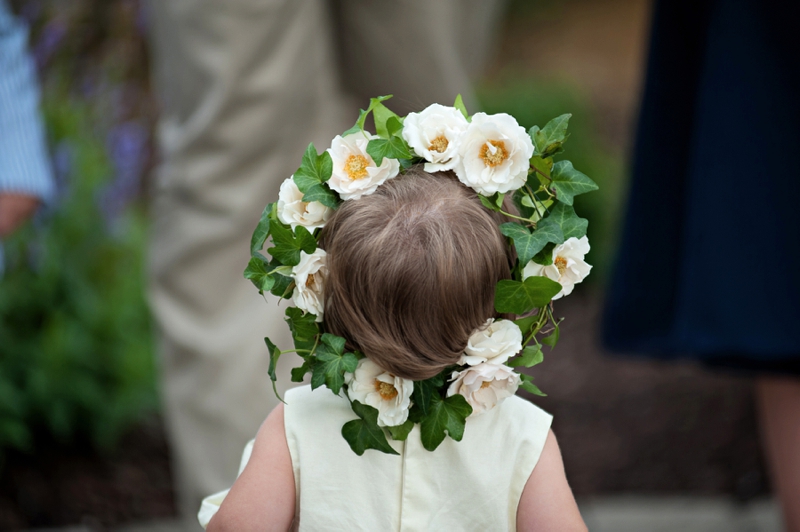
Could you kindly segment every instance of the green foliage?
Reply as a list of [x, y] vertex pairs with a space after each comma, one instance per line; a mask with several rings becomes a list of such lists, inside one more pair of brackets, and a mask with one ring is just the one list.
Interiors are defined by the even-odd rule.
[[269, 233], [269, 219], [274, 205], [270, 202], [265, 208], [262, 213], [261, 217], [251, 237], [251, 253], [254, 254], [259, 253], [262, 249]]
[[532, 382], [533, 378], [529, 375], [523, 373], [519, 374], [521, 379], [520, 387], [526, 391], [535, 395], [544, 397], [548, 395], [544, 393]]
[[360, 419], [350, 421], [345, 424], [342, 429], [342, 435], [356, 454], [360, 456], [368, 449], [374, 449], [388, 454], [399, 455], [388, 442], [384, 432], [377, 424], [378, 410], [373, 407], [363, 404], [354, 400], [351, 404], [353, 410]]
[[444, 384], [445, 379], [443, 373], [428, 379], [415, 382], [412, 397], [415, 407], [419, 409], [421, 416], [429, 416], [432, 397], [437, 394], [439, 390]]
[[561, 152], [563, 148], [563, 144], [568, 137], [567, 132], [568, 122], [572, 115], [570, 114], [564, 114], [551, 120], [540, 130], [538, 126], [533, 126], [529, 132], [535, 147], [535, 153], [542, 158], [547, 158]]
[[495, 294], [495, 308], [499, 313], [524, 314], [536, 308], [543, 307], [562, 289], [560, 284], [548, 278], [540, 276], [532, 276], [523, 281], [507, 280], [502, 280], [498, 283]]
[[556, 224], [539, 224], [539, 226], [533, 233], [518, 223], [505, 223], [500, 226], [501, 233], [512, 239], [519, 259], [520, 267], [524, 267], [533, 257], [543, 249], [546, 244], [550, 242], [558, 244], [564, 242], [564, 236], [560, 226]]
[[413, 420], [409, 419], [402, 424], [397, 426], [391, 426], [387, 428], [391, 435], [393, 440], [401, 441], [406, 440], [411, 431], [412, 431], [415, 424]]
[[460, 441], [463, 437], [466, 419], [472, 412], [472, 408], [463, 396], [458, 394], [443, 399], [437, 394], [433, 394], [429, 414], [421, 420], [420, 434], [423, 447], [427, 450], [434, 451], [444, 439], [447, 434], [456, 441]]
[[543, 362], [543, 353], [539, 345], [534, 345], [525, 347], [520, 355], [510, 360], [507, 365], [510, 367], [532, 367], [542, 362]]
[[270, 232], [275, 246], [268, 249], [268, 253], [282, 264], [288, 266], [296, 266], [300, 261], [300, 251], [310, 254], [316, 250], [316, 240], [304, 226], [297, 226], [293, 233], [290, 227], [284, 225], [275, 219], [273, 219]]
[[315, 320], [317, 319], [313, 314], [305, 313], [300, 309], [295, 307], [288, 307], [285, 312], [287, 322], [290, 328], [294, 343], [296, 349], [311, 351], [316, 344], [316, 339], [319, 332], [319, 327]]
[[554, 223], [559, 227], [565, 240], [572, 237], [579, 238], [586, 235], [588, 224], [588, 220], [579, 217], [575, 212], [573, 206], [565, 204], [561, 202], [557, 202], [552, 208], [548, 217], [539, 227], [542, 228], [544, 223]]
[[333, 209], [338, 208], [339, 200], [336, 195], [323, 185], [332, 175], [333, 164], [329, 153], [324, 150], [322, 154], [318, 154], [312, 142], [304, 153], [301, 166], [294, 174], [293, 180], [303, 194], [303, 202], [317, 201]]
[[344, 372], [354, 372], [358, 363], [358, 358], [352, 353], [344, 351], [345, 339], [325, 332], [321, 337], [321, 342], [315, 353], [316, 362], [313, 367], [311, 382], [312, 388], [316, 388], [324, 384], [332, 390], [334, 394], [338, 394], [344, 384]]
[[554, 164], [551, 175], [552, 182], [552, 186], [556, 193], [557, 198], [562, 202], [568, 205], [572, 206], [574, 196], [599, 189], [598, 187], [589, 177], [575, 169], [570, 161], [560, 161]]
[[409, 147], [406, 141], [400, 136], [395, 134], [388, 139], [383, 138], [370, 140], [367, 147], [367, 152], [373, 159], [376, 165], [381, 166], [384, 157], [396, 159], [411, 159], [412, 155]]
[[467, 110], [463, 101], [461, 94], [457, 94], [454, 104], [454, 107], [461, 112], [464, 117], [469, 120], [470, 118], [469, 114]]
[[138, 208], [128, 209], [109, 231], [95, 203], [97, 188], [107, 182], [112, 173], [103, 142], [89, 123], [89, 112], [85, 107], [62, 99], [57, 106], [48, 98], [45, 105], [47, 122], [54, 141], [69, 146], [72, 154], [71, 170], [65, 178], [68, 188], [42, 225], [25, 227], [4, 243], [7, 267], [0, 281], [0, 457], [4, 448], [33, 449], [53, 442], [90, 442], [101, 450], [111, 448], [125, 431], [157, 408], [151, 320], [144, 296], [144, 250], [147, 232], [143, 214]]

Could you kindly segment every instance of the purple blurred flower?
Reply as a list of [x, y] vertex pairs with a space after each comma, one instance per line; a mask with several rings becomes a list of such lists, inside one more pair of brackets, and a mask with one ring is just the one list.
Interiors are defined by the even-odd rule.
[[45, 25], [38, 40], [33, 48], [33, 54], [38, 68], [41, 70], [56, 51], [64, 38], [67, 34], [67, 25], [61, 20], [57, 19], [53, 19]]
[[148, 157], [149, 139], [148, 130], [140, 123], [132, 121], [120, 124], [112, 128], [107, 137], [107, 147], [114, 169], [114, 179], [101, 192], [99, 196], [99, 206], [108, 224], [113, 224], [126, 207], [137, 195], [139, 191], [142, 177]]

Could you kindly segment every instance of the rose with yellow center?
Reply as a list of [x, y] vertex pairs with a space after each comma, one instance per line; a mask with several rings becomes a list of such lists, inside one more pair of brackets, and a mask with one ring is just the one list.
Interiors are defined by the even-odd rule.
[[480, 156], [487, 167], [494, 167], [500, 165], [507, 159], [509, 154], [505, 147], [505, 142], [501, 140], [489, 140], [481, 147]]
[[398, 392], [394, 385], [386, 382], [381, 381], [376, 379], [374, 382], [376, 390], [383, 400], [390, 400], [395, 398], [398, 394]]
[[280, 221], [285, 224], [290, 225], [293, 230], [298, 226], [303, 226], [310, 231], [323, 226], [334, 211], [318, 201], [304, 202], [302, 193], [297, 186], [292, 176], [281, 183], [277, 205], [277, 214]]
[[449, 145], [449, 141], [444, 135], [440, 135], [433, 139], [428, 149], [432, 152], [443, 153], [446, 151]]
[[316, 321], [321, 323], [324, 309], [324, 284], [327, 277], [326, 252], [318, 247], [312, 254], [307, 254], [303, 251], [300, 252], [300, 261], [292, 270], [292, 275], [295, 285], [292, 295], [293, 302], [299, 308], [316, 316]]
[[447, 391], [447, 397], [457, 394], [462, 395], [473, 408], [473, 415], [478, 415], [494, 407], [506, 398], [515, 394], [520, 383], [520, 376], [510, 368], [502, 364], [495, 364], [483, 363], [473, 366], [469, 366], [459, 372], [453, 372], [451, 376], [451, 383]]
[[468, 122], [462, 113], [453, 107], [448, 107], [437, 104], [433, 104], [418, 113], [411, 113], [404, 119], [402, 135], [414, 153], [427, 161], [424, 166], [425, 172], [436, 172], [454, 169], [458, 161], [458, 143], [461, 136], [468, 126]]
[[530, 137], [511, 115], [503, 113], [488, 115], [484, 113], [476, 113], [460, 139], [458, 148], [459, 162], [453, 169], [461, 182], [487, 197], [497, 193], [504, 193], [521, 188], [526, 182], [531, 159], [534, 149]]
[[345, 163], [345, 171], [349, 179], [354, 180], [362, 179], [368, 176], [367, 168], [369, 164], [368, 160], [363, 155], [350, 155]]
[[372, 193], [387, 180], [392, 178], [399, 174], [399, 160], [385, 157], [382, 161], [380, 166], [376, 165], [373, 159], [366, 151], [369, 141], [380, 137], [363, 132], [357, 132], [344, 137], [336, 135], [327, 151], [331, 155], [332, 165], [332, 174], [327, 183], [330, 188], [338, 193], [342, 200], [356, 199]]
[[378, 410], [378, 426], [395, 426], [403, 424], [408, 417], [414, 385], [413, 381], [401, 378], [387, 372], [377, 364], [368, 358], [361, 358], [353, 375], [347, 374], [348, 392], [350, 399], [373, 407]]
[[572, 237], [553, 249], [552, 264], [545, 266], [531, 261], [523, 268], [523, 279], [533, 276], [545, 276], [561, 284], [563, 289], [552, 299], [558, 299], [571, 293], [575, 284], [579, 283], [589, 275], [592, 266], [585, 262], [584, 258], [590, 249], [587, 237], [585, 236], [580, 238]]

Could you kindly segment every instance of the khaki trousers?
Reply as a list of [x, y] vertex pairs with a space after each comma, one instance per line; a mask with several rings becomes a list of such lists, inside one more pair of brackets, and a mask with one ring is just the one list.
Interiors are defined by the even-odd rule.
[[[203, 496], [231, 486], [242, 450], [276, 402], [267, 373], [268, 357], [263, 338], [268, 335], [279, 347], [288, 348], [292, 342], [282, 318], [286, 305], [269, 296], [266, 302], [241, 274], [249, 258], [249, 238], [265, 204], [276, 199], [280, 183], [297, 169], [304, 149], [311, 140], [321, 152], [335, 135], [355, 123], [357, 105], [366, 106], [371, 95], [395, 94], [389, 105], [398, 112], [416, 111], [433, 102], [450, 104], [459, 91], [474, 108], [470, 81], [483, 64], [494, 25], [502, 11], [497, 0], [406, 0], [326, 2], [322, 0], [152, 0], [150, 6], [155, 81], [162, 108], [158, 137], [162, 158], [156, 174], [149, 262], [149, 297], [160, 332], [162, 394], [181, 514], [193, 520]], [[281, 390], [289, 387], [288, 369], [298, 362], [285, 354], [279, 369]]]

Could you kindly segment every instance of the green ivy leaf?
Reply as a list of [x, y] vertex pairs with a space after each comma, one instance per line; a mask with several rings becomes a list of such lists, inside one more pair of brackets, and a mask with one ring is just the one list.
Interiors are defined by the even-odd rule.
[[350, 403], [353, 410], [360, 419], [353, 420], [346, 423], [342, 428], [342, 435], [356, 454], [360, 456], [368, 449], [374, 449], [389, 454], [399, 455], [388, 442], [385, 433], [377, 424], [378, 410], [368, 405], [365, 405], [357, 401]]
[[555, 243], [549, 243], [538, 253], [534, 256], [532, 260], [538, 264], [546, 266], [553, 264], [553, 251], [555, 247]]
[[414, 156], [411, 153], [408, 145], [402, 137], [394, 136], [388, 139], [374, 139], [369, 141], [366, 151], [373, 159], [376, 165], [380, 166], [385, 156], [392, 159], [410, 159]]
[[334, 394], [338, 394], [344, 384], [344, 372], [354, 372], [358, 363], [358, 358], [352, 353], [344, 351], [345, 339], [325, 332], [321, 338], [321, 342], [316, 349], [315, 356], [316, 361], [313, 368], [311, 384], [313, 389], [325, 384], [332, 390]]
[[551, 176], [551, 186], [555, 191], [558, 200], [568, 205], [572, 206], [574, 196], [593, 191], [599, 188], [589, 177], [575, 169], [570, 161], [564, 160], [554, 164]]
[[310, 370], [311, 372], [311, 367], [308, 362], [304, 362], [301, 366], [291, 369], [291, 382], [303, 382], [305, 376]]
[[263, 291], [268, 291], [275, 285], [275, 280], [268, 272], [268, 264], [261, 256], [253, 256], [250, 260], [244, 272], [244, 277], [248, 279], [259, 289], [259, 293], [263, 293]]
[[565, 239], [573, 237], [578, 238], [585, 236], [588, 228], [588, 220], [584, 218], [580, 218], [575, 212], [574, 207], [561, 202], [556, 202], [547, 218], [542, 222], [554, 223], [560, 227]]
[[303, 156], [301, 166], [295, 173], [293, 178], [297, 186], [303, 193], [307, 193], [310, 188], [317, 184], [325, 182], [331, 177], [332, 171], [332, 160], [328, 152], [324, 151], [319, 156], [312, 142], [308, 147]]
[[548, 242], [558, 243], [562, 243], [564, 240], [560, 227], [554, 224], [541, 224], [536, 230], [531, 233], [528, 229], [519, 224], [513, 222], [505, 223], [500, 226], [501, 233], [512, 239], [520, 262], [520, 267], [523, 268], [535, 255], [541, 251]]
[[276, 396], [282, 403], [283, 400], [278, 393], [276, 385], [277, 378], [276, 369], [278, 361], [281, 355], [281, 351], [273, 344], [269, 338], [265, 337], [264, 340], [268, 350], [270, 359], [270, 362], [268, 370], [268, 374], [272, 382], [273, 390]]
[[409, 419], [401, 425], [387, 427], [393, 439], [397, 441], [401, 441], [406, 440], [408, 436], [413, 428], [415, 423]]
[[287, 322], [289, 326], [294, 342], [295, 349], [311, 350], [314, 346], [316, 342], [316, 338], [319, 333], [319, 327], [316, 321], [316, 316], [310, 313], [305, 312], [296, 307], [288, 307], [285, 312]]
[[523, 282], [512, 280], [500, 280], [496, 288], [495, 297], [495, 309], [500, 313], [524, 314], [536, 307], [544, 307], [562, 288], [560, 284], [545, 277], [539, 276], [528, 277]]
[[546, 337], [542, 338], [541, 341], [542, 343], [551, 347], [551, 349], [555, 347], [559, 339], [560, 335], [560, 329], [558, 323], [554, 323], [554, 329], [552, 333]]
[[534, 324], [538, 321], [539, 317], [538, 315], [527, 316], [513, 321], [516, 324], [523, 334], [523, 337], [527, 335], [531, 329]]
[[423, 447], [429, 451], [434, 451], [448, 435], [456, 441], [460, 441], [463, 436], [466, 419], [472, 412], [472, 408], [463, 396], [457, 394], [443, 399], [436, 393], [432, 398], [429, 414], [423, 418], [420, 428], [420, 434]]
[[395, 119], [399, 121], [400, 117], [380, 102], [385, 101], [385, 99], [377, 102], [374, 98], [371, 103], [376, 130], [377, 135], [384, 138], [389, 138], [393, 135], [389, 131], [388, 123], [390, 119]]
[[271, 288], [270, 293], [280, 298], [288, 299], [292, 297], [292, 295], [294, 284], [294, 280], [290, 277], [273, 273], [273, 277], [275, 280], [275, 285]]
[[309, 203], [315, 201], [333, 209], [338, 208], [340, 201], [334, 192], [322, 184], [316, 184], [311, 187], [308, 190], [303, 196], [302, 201]]
[[260, 252], [269, 234], [270, 220], [270, 216], [272, 209], [272, 202], [265, 207], [262, 213], [261, 217], [252, 235], [250, 247], [251, 247], [251, 253], [255, 253]]
[[461, 94], [457, 94], [454, 104], [454, 107], [461, 112], [466, 119], [469, 120], [469, 115], [463, 101]]
[[355, 124], [350, 128], [342, 133], [341, 137], [345, 137], [352, 134], [356, 133], [363, 132], [366, 119], [368, 115], [368, 111], [363, 109], [359, 109], [359, 116]]
[[478, 194], [478, 197], [483, 206], [490, 210], [495, 212], [499, 212], [500, 208], [496, 204], [496, 200], [497, 196], [493, 195], [490, 197], [483, 196], [482, 194]]
[[536, 386], [532, 382], [532, 377], [526, 374], [520, 374], [521, 380], [520, 387], [526, 391], [535, 395], [545, 397], [548, 395], [544, 393]]
[[444, 376], [440, 374], [428, 379], [415, 382], [412, 394], [412, 400], [414, 404], [418, 406], [423, 416], [428, 415], [433, 395], [438, 395], [438, 390], [444, 385]]
[[564, 114], [551, 120], [541, 130], [536, 126], [532, 127], [529, 133], [532, 139], [538, 155], [544, 158], [550, 157], [562, 151], [562, 147], [567, 138], [567, 130], [568, 124], [571, 114]]
[[275, 247], [268, 249], [269, 254], [284, 265], [290, 266], [294, 266], [298, 264], [300, 260], [300, 251], [310, 254], [316, 250], [316, 240], [308, 231], [304, 226], [297, 226], [294, 232], [287, 226], [273, 221], [271, 225], [271, 234]]
[[403, 127], [403, 119], [395, 115], [391, 117], [387, 120], [386, 125], [389, 136], [393, 136], [397, 135], [402, 131]]
[[532, 367], [542, 362], [543, 362], [543, 353], [539, 345], [534, 345], [525, 347], [520, 355], [508, 361], [507, 365], [510, 367]]

